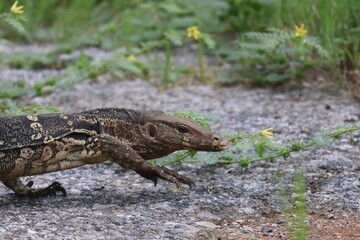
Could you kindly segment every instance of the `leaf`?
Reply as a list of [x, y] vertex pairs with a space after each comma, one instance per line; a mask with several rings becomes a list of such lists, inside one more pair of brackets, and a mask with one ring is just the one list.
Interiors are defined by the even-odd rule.
[[201, 38], [209, 49], [214, 49], [216, 45], [216, 44], [215, 40], [208, 34], [202, 33], [201, 36]]
[[21, 21], [26, 21], [26, 19], [20, 16], [18, 17], [11, 16], [13, 15], [8, 13], [4, 13], [0, 15], [0, 17], [4, 19], [6, 22], [20, 33], [26, 33], [25, 29]]
[[183, 110], [182, 111], [178, 111], [172, 114], [178, 117], [187, 118], [194, 120], [196, 122], [203, 127], [208, 130], [211, 130], [211, 127], [209, 123], [207, 122], [210, 120], [215, 121], [219, 118], [213, 115], [212, 115], [199, 112]]
[[170, 30], [164, 33], [164, 34], [167, 39], [172, 43], [177, 46], [181, 46], [182, 44], [182, 40], [181, 36], [177, 31], [173, 30]]
[[331, 142], [330, 136], [326, 133], [321, 133], [323, 134], [319, 134], [313, 137], [313, 139], [318, 146], [330, 146]]
[[239, 163], [241, 167], [245, 168], [249, 166], [251, 164], [251, 160], [247, 157], [243, 157], [239, 159]]
[[219, 155], [215, 153], [212, 154], [206, 153], [201, 153], [197, 154], [197, 155], [196, 159], [202, 163], [211, 165], [212, 164], [213, 164], [217, 163]]
[[137, 66], [133, 63], [124, 58], [123, 59], [119, 59], [116, 64], [117, 67], [126, 71], [137, 74], [141, 74], [142, 72], [142, 70]]
[[297, 152], [295, 151], [300, 151], [302, 148], [303, 147], [301, 143], [298, 141], [299, 142], [294, 142], [291, 146], [291, 150]]
[[289, 79], [290, 76], [287, 74], [269, 73], [271, 74], [268, 74], [265, 78], [267, 82], [281, 82], [286, 80]]
[[254, 145], [256, 154], [260, 157], [264, 157], [263, 156], [269, 145], [266, 141], [257, 141], [259, 142], [255, 142]]
[[285, 147], [286, 148], [283, 148], [280, 152], [281, 155], [284, 159], [285, 160], [290, 156], [291, 150], [290, 149]]
[[33, 105], [24, 106], [20, 108], [17, 109], [16, 114], [17, 115], [34, 114], [38, 114], [49, 113], [60, 112], [58, 111], [60, 110], [53, 106], [43, 106], [35, 104], [31, 104]]
[[160, 3], [160, 8], [161, 8], [166, 11], [170, 14], [177, 15], [182, 14], [187, 12], [183, 9], [185, 8], [180, 8], [176, 3], [172, 2], [166, 2], [161, 4]]
[[307, 37], [303, 39], [303, 43], [311, 48], [315, 49], [320, 56], [325, 59], [329, 59], [330, 57], [330, 53], [324, 48], [320, 45], [320, 42], [318, 38], [312, 37]]

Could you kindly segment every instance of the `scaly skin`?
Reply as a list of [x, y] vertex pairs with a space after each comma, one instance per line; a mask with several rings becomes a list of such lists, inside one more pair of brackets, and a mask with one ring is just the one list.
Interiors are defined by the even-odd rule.
[[73, 168], [88, 164], [99, 163], [111, 159], [122, 167], [133, 170], [143, 177], [151, 180], [156, 184], [158, 178], [174, 183], [179, 187], [180, 183], [186, 184], [191, 187], [195, 185], [192, 180], [164, 167], [154, 166], [146, 162], [146, 160], [158, 158], [179, 150], [218, 151], [224, 150], [227, 145], [227, 141], [209, 132], [193, 121], [168, 115], [162, 112], [144, 112], [125, 109], [107, 108], [109, 109], [98, 109], [77, 113], [62, 113], [19, 116], [12, 116], [0, 117], [0, 180], [18, 195], [34, 197], [48, 195], [54, 195], [59, 191], [66, 195], [66, 191], [59, 183], [55, 182], [45, 188], [39, 189], [31, 188], [32, 182], [25, 185], [21, 183], [19, 177], [41, 174]]

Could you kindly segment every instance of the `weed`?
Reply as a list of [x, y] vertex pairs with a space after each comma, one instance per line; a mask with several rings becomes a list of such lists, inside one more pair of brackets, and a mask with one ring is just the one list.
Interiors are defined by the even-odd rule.
[[27, 19], [22, 15], [24, 10], [23, 11], [24, 6], [20, 6], [16, 4], [18, 4], [18, 0], [17, 2], [16, 0], [12, 6], [11, 5], [10, 12], [1, 13], [0, 15], [0, 19], [5, 21], [7, 23], [14, 29], [19, 33], [25, 34], [25, 29], [23, 25], [23, 23], [27, 21]]
[[0, 99], [0, 116], [5, 115], [18, 115], [33, 114], [46, 113], [59, 112], [59, 111], [56, 107], [50, 106], [41, 106], [36, 104], [32, 104], [27, 106], [19, 107], [13, 100], [9, 99]]
[[[189, 153], [185, 151], [179, 154], [166, 157], [160, 160], [162, 164], [167, 165], [170, 163], [190, 162], [192, 163], [199, 162], [211, 164], [216, 163], [227, 164], [231, 164], [235, 163], [239, 164], [243, 167], [247, 167], [253, 163], [266, 160], [273, 160], [277, 158], [282, 158], [286, 160], [292, 153], [305, 150], [311, 147], [328, 147], [331, 143], [331, 139], [336, 139], [344, 135], [349, 134], [350, 138], [352, 132], [360, 130], [360, 124], [346, 127], [340, 126], [333, 132], [324, 131], [315, 135], [309, 140], [305, 141], [296, 140], [286, 143], [281, 143], [281, 139], [273, 136], [272, 127], [258, 132], [250, 133], [225, 133], [224, 136], [227, 137], [232, 146], [225, 151], [209, 155], [200, 153], [196, 155], [193, 152]], [[180, 111], [176, 116], [190, 118], [196, 121], [200, 124], [209, 129], [206, 119], [210, 118], [206, 115], [200, 114], [193, 112]]]
[[[314, 52], [318, 54], [321, 59], [325, 62], [330, 58], [329, 52], [321, 46], [317, 38], [304, 35], [307, 31], [302, 24], [301, 27], [296, 26], [296, 31], [289, 32], [277, 29], [270, 29], [266, 32], [249, 32], [244, 35], [248, 41], [238, 41], [239, 48], [238, 52], [234, 53], [243, 63], [242, 71], [245, 69], [244, 77], [250, 79], [251, 82], [258, 85], [266, 83], [276, 83], [298, 77], [302, 77], [306, 70], [315, 66], [313, 59]], [[232, 74], [228, 74], [228, 78], [221, 78], [222, 83], [232, 83], [237, 80], [231, 78]], [[229, 69], [233, 71], [235, 69]]]
[[288, 189], [288, 188], [283, 175], [279, 173], [276, 176], [277, 183], [278, 187], [278, 198], [280, 202], [281, 211], [286, 220], [287, 226], [289, 231], [295, 239], [304, 240], [308, 239], [308, 223], [307, 200], [306, 191], [307, 189], [305, 175], [301, 167], [298, 166], [292, 175], [292, 179], [290, 180], [293, 186], [293, 189]]

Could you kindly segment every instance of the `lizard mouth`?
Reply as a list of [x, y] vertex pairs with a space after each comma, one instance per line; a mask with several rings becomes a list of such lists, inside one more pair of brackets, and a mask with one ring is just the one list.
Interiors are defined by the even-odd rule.
[[228, 145], [228, 140], [224, 139], [219, 141], [214, 141], [213, 144], [212, 144], [215, 149], [221, 151], [226, 149]]

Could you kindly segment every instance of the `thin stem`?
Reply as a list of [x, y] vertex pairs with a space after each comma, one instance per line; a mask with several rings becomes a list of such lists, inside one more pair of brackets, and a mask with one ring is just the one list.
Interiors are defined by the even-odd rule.
[[[296, 150], [292, 150], [290, 149], [285, 152], [282, 152], [274, 155], [262, 157], [257, 159], [251, 160], [252, 163], [255, 162], [271, 159], [273, 159], [278, 157], [282, 157], [287, 154], [289, 155], [290, 153], [299, 151], [304, 150], [311, 147], [316, 145], [316, 144], [315, 140], [311, 140], [309, 143], [300, 145], [298, 149]], [[341, 131], [336, 131], [332, 133], [329, 134], [329, 137], [332, 138], [336, 138], [346, 133], [351, 133], [351, 132], [360, 130], [360, 126], [352, 126], [354, 127], [347, 128]], [[236, 163], [240, 162], [238, 160], [226, 161], [221, 161], [220, 159], [219, 163]]]
[[164, 84], [168, 84], [170, 81], [169, 75], [170, 71], [170, 67], [171, 53], [171, 44], [169, 40], [167, 39], [165, 39], [166, 54], [165, 57], [165, 66], [163, 78], [163, 82]]
[[199, 39], [198, 44], [197, 55], [198, 53], [198, 61], [199, 73], [199, 77], [201, 81], [205, 80], [205, 70], [204, 61], [203, 56], [204, 58], [203, 49], [203, 43], [202, 39]]
[[200, 162], [197, 160], [187, 160], [185, 161], [186, 158], [194, 156], [194, 154], [195, 153], [187, 151], [189, 152], [186, 152], [177, 157], [173, 160], [168, 162], [162, 163], [161, 166], [173, 165], [173, 164], [185, 162], [190, 163], [190, 162], [193, 163]]

